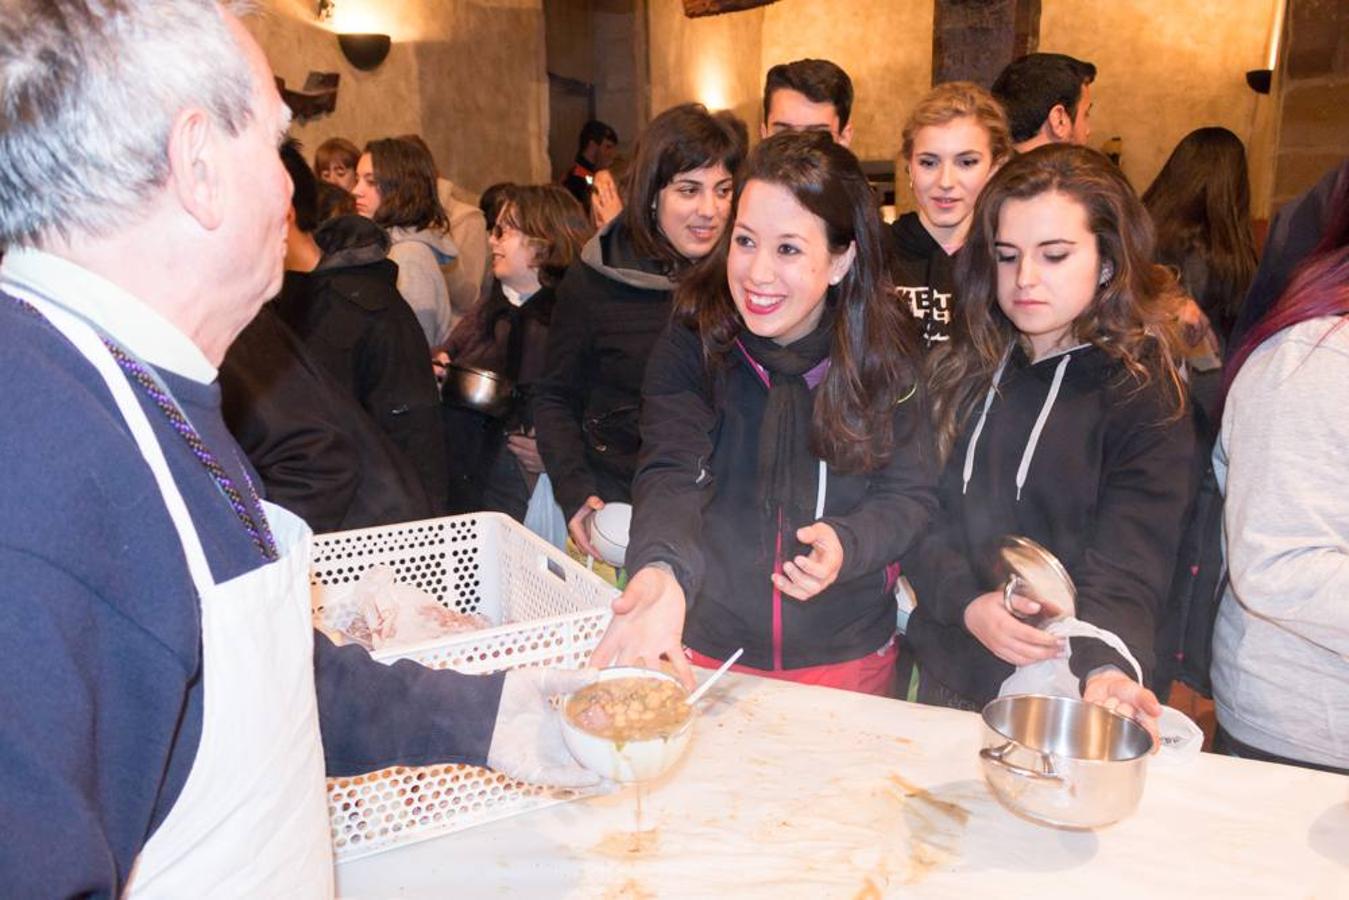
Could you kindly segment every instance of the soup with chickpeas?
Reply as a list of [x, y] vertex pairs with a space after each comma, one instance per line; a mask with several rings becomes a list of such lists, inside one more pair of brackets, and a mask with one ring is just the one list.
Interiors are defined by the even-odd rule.
[[626, 677], [593, 683], [575, 693], [568, 702], [565, 711], [569, 720], [588, 733], [619, 743], [669, 737], [688, 721], [691, 713], [683, 688], [672, 682], [656, 678]]

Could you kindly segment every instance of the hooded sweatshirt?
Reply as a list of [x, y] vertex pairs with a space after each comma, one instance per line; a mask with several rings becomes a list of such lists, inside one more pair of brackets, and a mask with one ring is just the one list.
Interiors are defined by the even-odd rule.
[[365, 217], [350, 215], [328, 221], [313, 234], [324, 254], [313, 273], [287, 272], [276, 311], [304, 343], [311, 358], [361, 406], [415, 469], [435, 511], [443, 510], [447, 486], [445, 437], [440, 422], [439, 397], [429, 359], [430, 351], [416, 317], [397, 289], [398, 267], [388, 258], [390, 239], [384, 229]]
[[417, 317], [429, 346], [439, 346], [448, 338], [453, 322], [453, 309], [448, 285], [442, 269], [459, 256], [459, 251], [448, 232], [434, 229], [417, 229], [394, 227], [387, 230], [391, 241], [388, 257], [398, 265], [397, 289]]
[[954, 312], [954, 256], [948, 254], [923, 226], [917, 213], [906, 213], [890, 226], [887, 242], [891, 266], [891, 276], [899, 300], [911, 313], [921, 333], [926, 348], [930, 349], [950, 339], [951, 319]]
[[[906, 632], [923, 673], [977, 705], [992, 699], [1014, 668], [988, 651], [964, 628], [964, 609], [976, 597], [1003, 585], [997, 566], [999, 544], [1006, 535], [1021, 535], [1039, 542], [1059, 558], [1077, 586], [1077, 618], [1119, 635], [1150, 677], [1157, 620], [1173, 574], [1183, 521], [1194, 490], [1195, 433], [1191, 416], [1170, 420], [1157, 379], [1141, 387], [1123, 365], [1095, 345], [1081, 345], [1031, 363], [1019, 345], [1013, 345], [992, 391], [976, 405], [946, 463], [940, 487], [941, 509], [931, 528], [902, 564], [919, 600]], [[1099, 640], [1077, 638], [1072, 643], [1071, 669], [1081, 679], [1104, 664], [1132, 672], [1126, 661]]]
[[673, 282], [658, 261], [640, 258], [634, 250], [622, 214], [590, 240], [557, 287], [544, 370], [533, 392], [535, 421], [540, 449], [558, 501], [567, 517], [575, 513], [592, 494], [607, 502], [630, 502], [639, 444], [638, 418], [642, 383], [648, 356], [670, 317]]

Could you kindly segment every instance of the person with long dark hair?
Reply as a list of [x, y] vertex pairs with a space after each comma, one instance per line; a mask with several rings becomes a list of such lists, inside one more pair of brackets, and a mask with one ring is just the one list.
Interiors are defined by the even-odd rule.
[[589, 241], [558, 287], [545, 369], [536, 387], [535, 418], [539, 446], [559, 504], [569, 518], [569, 534], [581, 550], [593, 554], [587, 534], [588, 518], [607, 502], [629, 502], [639, 443], [638, 416], [642, 378], [651, 349], [670, 317], [672, 289], [692, 264], [710, 253], [724, 231], [730, 207], [734, 173], [744, 152], [732, 130], [697, 103], [670, 108], [653, 119], [639, 140], [631, 170], [624, 184], [623, 211]]
[[1177, 270], [1181, 286], [1195, 300], [1223, 341], [1228, 340], [1242, 300], [1254, 275], [1257, 260], [1250, 214], [1251, 200], [1245, 148], [1240, 139], [1225, 127], [1207, 127], [1193, 130], [1180, 141], [1142, 198], [1156, 229], [1156, 260]]
[[[1066, 650], [1061, 640], [1017, 619], [1038, 611], [1037, 604], [1016, 596], [1014, 613], [1006, 607], [996, 566], [999, 544], [1008, 534], [1030, 537], [1057, 555], [1077, 585], [1077, 617], [1119, 636], [1147, 674], [1153, 666], [1155, 624], [1175, 563], [1181, 522], [1193, 490], [1194, 433], [1174, 355], [1176, 311], [1182, 297], [1167, 269], [1152, 263], [1152, 230], [1146, 212], [1118, 168], [1094, 149], [1052, 144], [1012, 159], [986, 185], [956, 275], [962, 302], [952, 342], [931, 358], [931, 386], [939, 446], [946, 461], [941, 487], [942, 508], [936, 526], [903, 562], [919, 601], [906, 632], [918, 662], [917, 700], [975, 710], [994, 697], [1015, 667], [1052, 658]], [[1070, 664], [1087, 700], [1103, 702], [1154, 727], [1161, 707], [1119, 653], [1095, 639], [1074, 639]]]
[[889, 692], [896, 660], [893, 573], [886, 570], [923, 530], [935, 505], [936, 464], [919, 376], [920, 352], [906, 315], [892, 299], [874, 200], [855, 156], [824, 133], [788, 133], [767, 138], [751, 153], [736, 200], [733, 228], [710, 259], [678, 287], [675, 320], [654, 349], [643, 393], [642, 448], [628, 565], [634, 576], [614, 607], [616, 617], [594, 654], [595, 664], [668, 658], [688, 684], [692, 681], [680, 637], [694, 662], [712, 667], [743, 646], [745, 668], [766, 676], [882, 694]]
[[1232, 755], [1349, 773], [1349, 554], [1349, 494], [1345, 475], [1349, 428], [1349, 326], [1349, 182], [1337, 189], [1334, 218], [1318, 249], [1295, 274], [1286, 292], [1236, 349], [1227, 367], [1228, 387], [1214, 466], [1223, 495], [1228, 581], [1214, 626], [1211, 672], [1218, 728], [1214, 748]]

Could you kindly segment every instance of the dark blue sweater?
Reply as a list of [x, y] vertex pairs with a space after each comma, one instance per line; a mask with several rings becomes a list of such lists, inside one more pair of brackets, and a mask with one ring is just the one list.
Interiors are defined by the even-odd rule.
[[[204, 677], [200, 664], [200, 610], [181, 546], [152, 476], [96, 371], [49, 325], [0, 296], [0, 455], [5, 473], [0, 482], [0, 867], [6, 896], [118, 895], [136, 857], [181, 792], [200, 739]], [[501, 691], [501, 676], [478, 678], [401, 663], [387, 668], [356, 647], [338, 648], [315, 634], [316, 687], [328, 774], [352, 774], [397, 764], [485, 761]], [[260, 555], [218, 489], [159, 411], [140, 397], [194, 521], [216, 581], [228, 580], [263, 563]], [[244, 463], [221, 418], [219, 389], [160, 371], [166, 385], [239, 485]]]

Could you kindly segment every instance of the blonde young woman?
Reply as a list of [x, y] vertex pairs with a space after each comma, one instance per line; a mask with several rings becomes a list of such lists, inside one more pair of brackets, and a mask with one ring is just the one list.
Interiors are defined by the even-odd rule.
[[889, 228], [891, 272], [900, 301], [916, 319], [928, 349], [948, 340], [955, 295], [953, 276], [956, 252], [965, 244], [975, 203], [986, 182], [1011, 153], [1009, 126], [1001, 107], [989, 93], [974, 83], [961, 81], [938, 85], [916, 105], [903, 128], [901, 150], [918, 210], [903, 215]]
[[[996, 562], [999, 542], [1007, 535], [1025, 535], [1056, 553], [1077, 585], [1077, 617], [1119, 636], [1148, 675], [1153, 666], [1156, 623], [1176, 559], [1182, 521], [1193, 490], [1195, 437], [1174, 355], [1179, 291], [1167, 270], [1153, 264], [1152, 228], [1145, 210], [1118, 168], [1094, 149], [1052, 144], [1011, 160], [991, 179], [978, 203], [955, 279], [962, 298], [951, 342], [928, 361], [939, 447], [945, 455], [939, 516], [919, 547], [903, 561], [919, 601], [906, 632], [918, 664], [917, 700], [974, 710], [994, 696], [1015, 667], [1059, 656], [1068, 648], [1058, 639], [1016, 618], [1039, 610], [1033, 602], [1015, 596], [1016, 616], [1005, 607]], [[1152, 691], [1134, 680], [1130, 664], [1101, 641], [1078, 638], [1072, 641], [1070, 665], [1087, 700], [1105, 704], [1153, 729], [1161, 707]]]

